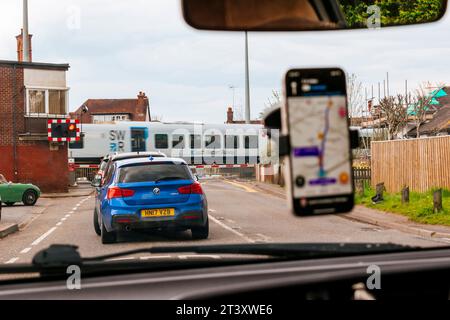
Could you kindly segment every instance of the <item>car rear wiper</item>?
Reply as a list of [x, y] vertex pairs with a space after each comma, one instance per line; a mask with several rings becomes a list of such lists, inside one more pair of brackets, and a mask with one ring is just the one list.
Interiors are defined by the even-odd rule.
[[158, 179], [157, 179], [153, 182], [157, 182], [165, 180], [189, 180], [185, 178], [187, 177], [163, 177]]

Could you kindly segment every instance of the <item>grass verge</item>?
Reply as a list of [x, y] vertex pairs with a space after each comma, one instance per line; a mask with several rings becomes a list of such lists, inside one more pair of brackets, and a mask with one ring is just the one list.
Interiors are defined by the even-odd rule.
[[436, 213], [433, 212], [433, 190], [425, 193], [410, 192], [410, 200], [409, 204], [401, 204], [401, 193], [384, 193], [384, 202], [377, 204], [373, 204], [371, 199], [376, 193], [373, 188], [367, 187], [365, 189], [364, 195], [360, 196], [357, 195], [355, 199], [357, 204], [363, 205], [367, 207], [387, 212], [395, 213], [407, 216], [412, 221], [425, 224], [440, 225], [450, 226], [450, 190], [443, 190], [443, 211]]

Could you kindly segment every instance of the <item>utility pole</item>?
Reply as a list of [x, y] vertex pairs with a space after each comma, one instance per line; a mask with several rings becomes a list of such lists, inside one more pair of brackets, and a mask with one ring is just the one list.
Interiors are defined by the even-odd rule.
[[28, 0], [23, 0], [23, 61], [26, 62], [30, 62], [30, 58], [29, 49], [30, 48], [29, 41], [28, 19]]
[[245, 35], [245, 120], [246, 124], [250, 124], [250, 118], [251, 120], [250, 111], [250, 98], [249, 69], [249, 65], [248, 44], [248, 34], [246, 30]]

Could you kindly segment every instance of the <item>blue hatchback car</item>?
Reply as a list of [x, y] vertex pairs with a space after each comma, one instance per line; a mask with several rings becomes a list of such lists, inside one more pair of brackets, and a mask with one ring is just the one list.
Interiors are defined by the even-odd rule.
[[139, 229], [154, 229], [191, 230], [193, 239], [207, 239], [209, 234], [209, 226], [207, 200], [200, 184], [195, 178], [184, 160], [176, 158], [151, 158], [131, 159], [116, 162], [105, 174], [103, 185], [97, 186], [96, 203], [94, 214], [94, 227], [97, 234], [101, 236], [103, 244], [116, 242], [118, 232]]

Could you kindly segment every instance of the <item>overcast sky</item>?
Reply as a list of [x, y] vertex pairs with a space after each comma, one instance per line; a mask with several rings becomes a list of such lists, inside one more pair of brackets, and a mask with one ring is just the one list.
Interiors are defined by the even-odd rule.
[[[74, 110], [89, 98], [134, 98], [139, 91], [145, 91], [150, 98], [151, 112], [161, 117], [165, 121], [199, 121], [222, 124], [226, 118], [226, 107], [232, 105], [232, 92], [228, 86], [236, 86], [236, 105], [244, 106], [244, 35], [240, 33], [219, 32], [215, 33], [194, 30], [186, 25], [181, 17], [179, 0], [29, 0], [30, 31], [33, 35], [33, 62], [69, 63], [68, 84], [70, 88], [70, 110]], [[340, 66], [348, 72], [357, 74], [360, 80], [369, 88], [385, 78], [386, 72], [390, 72], [391, 92], [403, 91], [405, 78], [409, 81], [411, 89], [424, 81], [450, 83], [450, 19], [448, 15], [440, 22], [424, 26], [377, 30], [346, 31], [311, 33], [268, 33], [250, 34], [250, 53], [252, 118], [256, 117], [264, 107], [273, 90], [281, 90], [281, 80], [286, 70], [292, 67]], [[16, 60], [16, 36], [20, 32], [22, 21], [22, 0], [0, 0], [0, 60]]]

